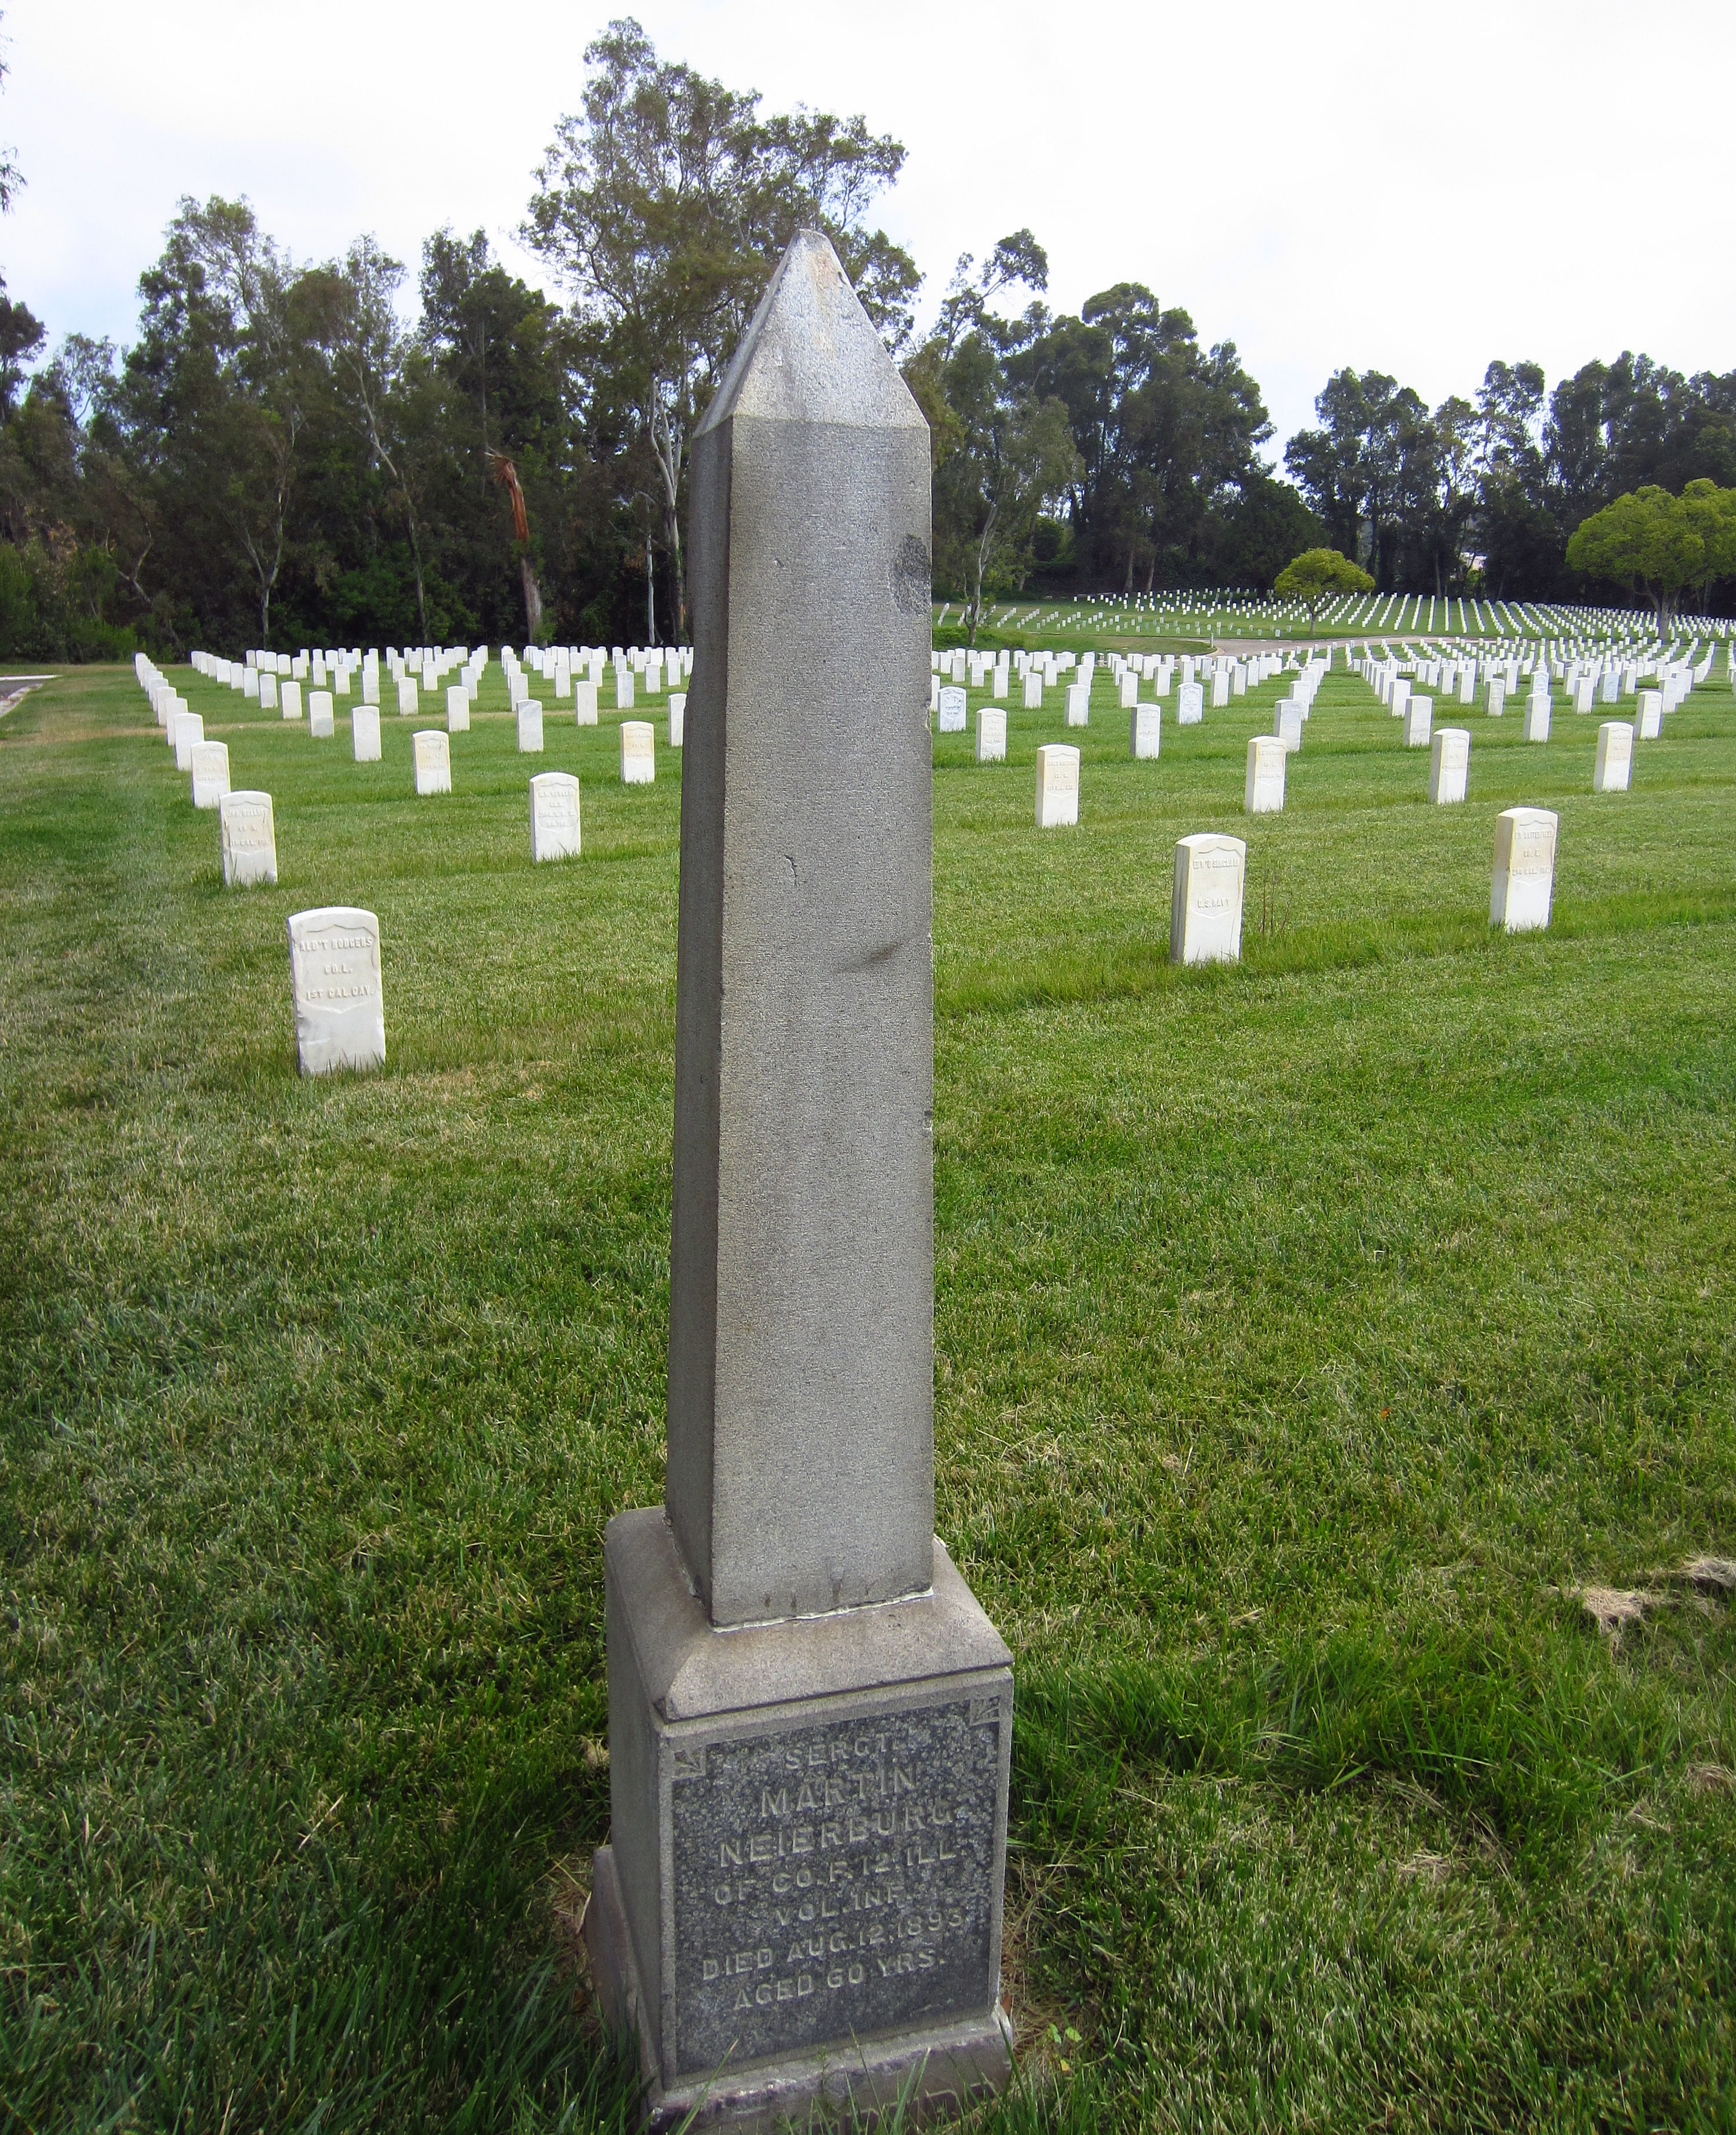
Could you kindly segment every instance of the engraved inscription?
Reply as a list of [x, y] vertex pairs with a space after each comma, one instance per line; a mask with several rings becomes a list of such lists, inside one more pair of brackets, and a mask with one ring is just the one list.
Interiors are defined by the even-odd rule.
[[954, 2012], [988, 2011], [998, 1986], [991, 1970], [1000, 1709], [999, 1700], [975, 1698], [707, 1745], [701, 1784], [690, 1757], [678, 1753], [673, 1795], [677, 2060], [683, 2074], [936, 2021]]

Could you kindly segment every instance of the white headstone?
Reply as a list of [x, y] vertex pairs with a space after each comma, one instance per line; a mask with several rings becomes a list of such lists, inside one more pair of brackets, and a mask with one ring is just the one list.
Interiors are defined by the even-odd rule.
[[1120, 675], [1119, 702], [1120, 709], [1130, 709], [1138, 703], [1138, 693], [1140, 677], [1136, 669], [1128, 668]]
[[1206, 833], [1182, 838], [1176, 846], [1171, 919], [1170, 960], [1179, 964], [1239, 961], [1246, 850], [1243, 840], [1221, 834]]
[[1443, 805], [1463, 802], [1466, 799], [1470, 736], [1469, 730], [1448, 728], [1439, 730], [1433, 737], [1428, 797], [1432, 804]]
[[670, 747], [678, 749], [683, 748], [684, 733], [684, 715], [687, 696], [686, 692], [671, 692], [668, 700], [668, 729]]
[[448, 793], [452, 791], [448, 734], [438, 729], [418, 729], [413, 737], [414, 789], [418, 796]]
[[406, 677], [399, 681], [398, 686], [398, 711], [400, 717], [418, 715], [418, 688], [415, 679]]
[[655, 782], [655, 730], [650, 722], [624, 721], [620, 727], [621, 777], [622, 783], [650, 783]]
[[1487, 685], [1487, 712], [1489, 716], [1500, 717], [1504, 715], [1506, 686], [1503, 680], [1492, 676]]
[[1557, 815], [1547, 810], [1521, 806], [1505, 811], [1497, 818], [1490, 922], [1510, 932], [1546, 929], [1550, 918], [1558, 825]]
[[1285, 769], [1289, 751], [1281, 735], [1255, 735], [1248, 743], [1245, 782], [1245, 813], [1279, 812], [1284, 809]]
[[1136, 700], [1130, 710], [1129, 742], [1131, 756], [1137, 759], [1153, 759], [1160, 756], [1162, 709], [1157, 703], [1142, 704]]
[[1287, 752], [1300, 751], [1303, 737], [1303, 708], [1299, 701], [1292, 697], [1279, 700], [1276, 709], [1274, 724], [1274, 735]]
[[1089, 707], [1090, 689], [1087, 684], [1074, 684], [1067, 687], [1065, 698], [1065, 724], [1070, 728], [1087, 726], [1089, 723]]
[[192, 803], [197, 809], [215, 809], [230, 789], [229, 754], [226, 745], [220, 742], [201, 740], [190, 751]]
[[539, 701], [528, 697], [519, 704], [516, 716], [518, 753], [541, 753], [544, 749], [543, 709]]
[[470, 695], [467, 689], [462, 684], [448, 686], [446, 695], [447, 729], [449, 734], [470, 731]]
[[1643, 740], [1660, 738], [1661, 727], [1662, 705], [1661, 691], [1647, 689], [1637, 693], [1637, 715], [1636, 723], [1637, 738]]
[[1033, 667], [1027, 671], [1024, 680], [1023, 698], [1023, 708], [1028, 710], [1042, 709], [1043, 695], [1043, 681], [1041, 671]]
[[204, 740], [202, 715], [181, 711], [173, 716], [169, 729], [174, 749], [177, 770], [184, 773], [191, 772], [191, 749]]
[[980, 706], [976, 714], [976, 760], [979, 763], [1005, 761], [1007, 749], [1007, 711], [1003, 705]]
[[310, 738], [330, 738], [335, 736], [335, 718], [332, 696], [328, 690], [310, 690], [308, 704]]
[[579, 726], [596, 726], [598, 723], [598, 686], [595, 680], [583, 681], [575, 680], [573, 687], [576, 724]]
[[275, 675], [261, 673], [258, 680], [258, 700], [263, 709], [278, 709], [278, 682]]
[[964, 687], [948, 685], [939, 689], [937, 709], [937, 731], [943, 733], [965, 732], [966, 724], [967, 693]]
[[1405, 710], [1404, 738], [1405, 747], [1411, 748], [1429, 746], [1431, 738], [1433, 700], [1430, 696], [1411, 696], [1407, 701]]
[[534, 776], [530, 782], [530, 832], [533, 862], [578, 856], [581, 851], [580, 789], [578, 777], [568, 772], [550, 772]]
[[380, 712], [377, 704], [361, 704], [353, 707], [351, 714], [353, 758], [356, 762], [380, 761], [381, 753]]
[[1040, 746], [1037, 752], [1036, 779], [1036, 825], [1038, 829], [1077, 825], [1079, 811], [1081, 752], [1077, 747], [1062, 743]]
[[226, 793], [217, 802], [222, 876], [226, 886], [239, 886], [255, 883], [276, 884], [277, 875], [272, 796], [267, 792], [244, 789]]
[[1550, 734], [1551, 705], [1549, 697], [1534, 695], [1528, 700], [1523, 727], [1523, 738], [1527, 743], [1547, 743]]
[[635, 702], [635, 681], [631, 669], [622, 666], [616, 670], [617, 709], [631, 709]]
[[1625, 722], [1604, 722], [1598, 729], [1593, 782], [1593, 792], [1627, 792], [1629, 788], [1634, 732], [1632, 725]]
[[281, 685], [280, 701], [282, 714], [284, 719], [299, 719], [302, 714], [302, 693], [299, 680], [288, 680]]
[[374, 913], [357, 908], [326, 907], [289, 916], [288, 927], [300, 1070], [305, 1076], [329, 1072], [344, 1067], [365, 1068], [384, 1064], [384, 1043], [379, 921]]
[[1177, 726], [1203, 723], [1203, 687], [1199, 682], [1188, 680], [1182, 683], [1178, 688], [1176, 721]]

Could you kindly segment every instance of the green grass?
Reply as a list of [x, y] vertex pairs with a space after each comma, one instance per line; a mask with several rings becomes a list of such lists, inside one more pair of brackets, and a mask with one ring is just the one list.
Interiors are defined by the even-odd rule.
[[[937, 1520], [1018, 1658], [1011, 1950], [1033, 2073], [1009, 2127], [1469, 2128], [1736, 2126], [1736, 1638], [1726, 1601], [1669, 1576], [1695, 1554], [1736, 1552], [1736, 704], [1709, 685], [1637, 752], [1631, 795], [1591, 796], [1596, 718], [1556, 709], [1554, 739], [1438, 704], [1474, 734], [1467, 806], [1429, 809], [1424, 753], [1342, 671], [1323, 687], [1279, 818], [1239, 813], [1247, 735], [1270, 726], [1274, 683], [1136, 762], [1099, 679], [1076, 832], [1033, 830], [1033, 752], [1061, 714], [1010, 713], [1010, 762], [977, 767], [965, 736], [936, 742]], [[0, 719], [0, 2128], [250, 2130], [623, 2127], [633, 2088], [574, 2013], [569, 1895], [607, 1820], [600, 1533], [607, 1517], [661, 1490], [679, 760], [660, 744], [653, 789], [619, 786], [614, 716], [582, 733], [549, 709], [540, 766], [516, 756], [497, 669], [446, 800], [412, 796], [409, 729], [387, 709], [378, 766], [178, 674], [244, 783], [276, 796], [278, 886], [233, 893], [129, 673], [80, 671]], [[383, 922], [386, 1072], [307, 1084], [295, 1076], [283, 917], [333, 900], [369, 904]], [[1178, 973], [1166, 961], [1173, 842], [1203, 828], [1249, 838], [1243, 966]], [[1494, 815], [1519, 800], [1561, 811], [1555, 925], [1547, 937], [1492, 938], [1486, 924]], [[584, 857], [531, 868], [525, 782], [533, 767], [580, 772]], [[1666, 1601], [1612, 1648], [1574, 1599], [1584, 1583], [1651, 1588]]]

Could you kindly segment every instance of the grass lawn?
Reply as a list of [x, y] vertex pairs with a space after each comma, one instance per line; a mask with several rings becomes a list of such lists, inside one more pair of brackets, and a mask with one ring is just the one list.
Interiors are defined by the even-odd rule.
[[[1018, 1663], [1009, 1979], [1028, 2048], [1016, 2123], [1133, 2128], [1633, 2128], [1736, 2126], [1736, 1639], [1728, 1595], [1681, 1568], [1736, 1550], [1736, 704], [1710, 684], [1637, 751], [1632, 794], [1591, 795], [1596, 718], [1555, 707], [1554, 738], [1438, 703], [1474, 734], [1466, 806], [1427, 806], [1427, 754], [1342, 670], [1321, 690], [1280, 817], [1240, 816], [1246, 738], [1272, 724], [1273, 683], [1134, 763], [1106, 673], [1097, 680], [1076, 831], [1034, 830], [1033, 753], [1062, 714], [1010, 712], [1010, 762], [978, 768], [967, 736], [936, 741], [937, 1521]], [[387, 708], [379, 765], [278, 719], [181, 670], [174, 677], [246, 785], [275, 796], [278, 885], [225, 893], [213, 815], [197, 814], [129, 671], [75, 671], [0, 719], [0, 2130], [544, 2129], [626, 2124], [632, 2085], [575, 2012], [575, 1895], [607, 1818], [601, 1530], [661, 1490], [679, 760], [660, 742], [655, 787], [620, 786], [616, 724], [578, 731], [549, 704], [543, 758], [520, 758], [496, 664], [445, 799], [413, 797], [410, 729]], [[297, 1077], [283, 918], [323, 902], [365, 903], [381, 917], [389, 1066], [377, 1076]], [[1249, 839], [1242, 966], [1177, 974], [1166, 961], [1173, 842], [1210, 828]], [[1521, 800], [1560, 811], [1555, 926], [1546, 937], [1491, 938], [1487, 923], [1494, 816]], [[583, 777], [584, 856], [532, 869], [525, 779], [537, 767]], [[1655, 1596], [1613, 1641], [1581, 1606], [1588, 1585]]]

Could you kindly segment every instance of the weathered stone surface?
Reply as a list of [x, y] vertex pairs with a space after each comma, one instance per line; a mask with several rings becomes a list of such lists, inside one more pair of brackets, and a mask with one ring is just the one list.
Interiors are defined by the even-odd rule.
[[1245, 781], [1245, 813], [1280, 812], [1284, 808], [1288, 749], [1284, 738], [1275, 735], [1254, 735], [1248, 743]]
[[1005, 761], [1007, 751], [1007, 713], [1003, 706], [992, 704], [979, 707], [976, 714], [976, 761], [980, 763]]
[[384, 1063], [384, 1041], [379, 921], [373, 913], [359, 908], [326, 907], [291, 915], [287, 921], [299, 1062], [302, 1074], [311, 1075]]
[[530, 780], [530, 808], [532, 859], [534, 862], [577, 856], [581, 851], [580, 789], [578, 777], [567, 773], [551, 772], [536, 775]]
[[418, 729], [413, 737], [415, 792], [420, 796], [449, 793], [452, 789], [449, 743], [447, 733], [442, 729]]
[[1497, 821], [1492, 888], [1491, 922], [1510, 932], [1545, 930], [1550, 916], [1558, 818], [1552, 811], [1522, 806], [1502, 811]]
[[222, 796], [230, 791], [229, 753], [226, 744], [213, 741], [200, 741], [190, 751], [191, 800], [196, 809], [216, 809]]
[[1176, 845], [1171, 918], [1170, 957], [1173, 963], [1239, 961], [1246, 848], [1243, 840], [1221, 834], [1202, 833], [1182, 838]]
[[1627, 792], [1630, 784], [1634, 729], [1629, 722], [1605, 722], [1599, 727], [1595, 754], [1593, 785], [1594, 792]]
[[823, 237], [807, 232], [791, 244], [694, 440], [692, 542], [694, 641], [682, 801], [667, 1504], [685, 1556], [718, 1623], [795, 1615], [891, 1598], [927, 1584], [932, 1527], [931, 747], [929, 729], [929, 443], [924, 420]]
[[1463, 802], [1466, 797], [1471, 737], [1468, 730], [1449, 728], [1435, 731], [1432, 742], [1429, 796], [1431, 804], [1448, 805]]
[[239, 886], [256, 883], [274, 884], [277, 879], [273, 811], [270, 793], [245, 788], [225, 794], [218, 803], [220, 852], [225, 885]]
[[1162, 707], [1155, 703], [1140, 703], [1136, 700], [1129, 711], [1129, 745], [1131, 756], [1137, 759], [1155, 759], [1159, 756], [1161, 747]]
[[623, 783], [652, 783], [655, 777], [655, 729], [650, 721], [624, 720], [620, 728], [621, 777]]
[[621, 2001], [634, 2001], [660, 2089], [668, 2092], [723, 2064], [733, 2092], [757, 2064], [853, 2060], [837, 2046], [949, 2026], [984, 2033], [996, 2025], [1012, 1699], [1008, 1653], [939, 1544], [933, 1544], [929, 1591], [894, 1604], [724, 1632], [709, 1624], [687, 1579], [668, 1522], [653, 1509], [612, 1521], [606, 1540], [610, 1665], [612, 1861], [630, 1949], [606, 1957]]

